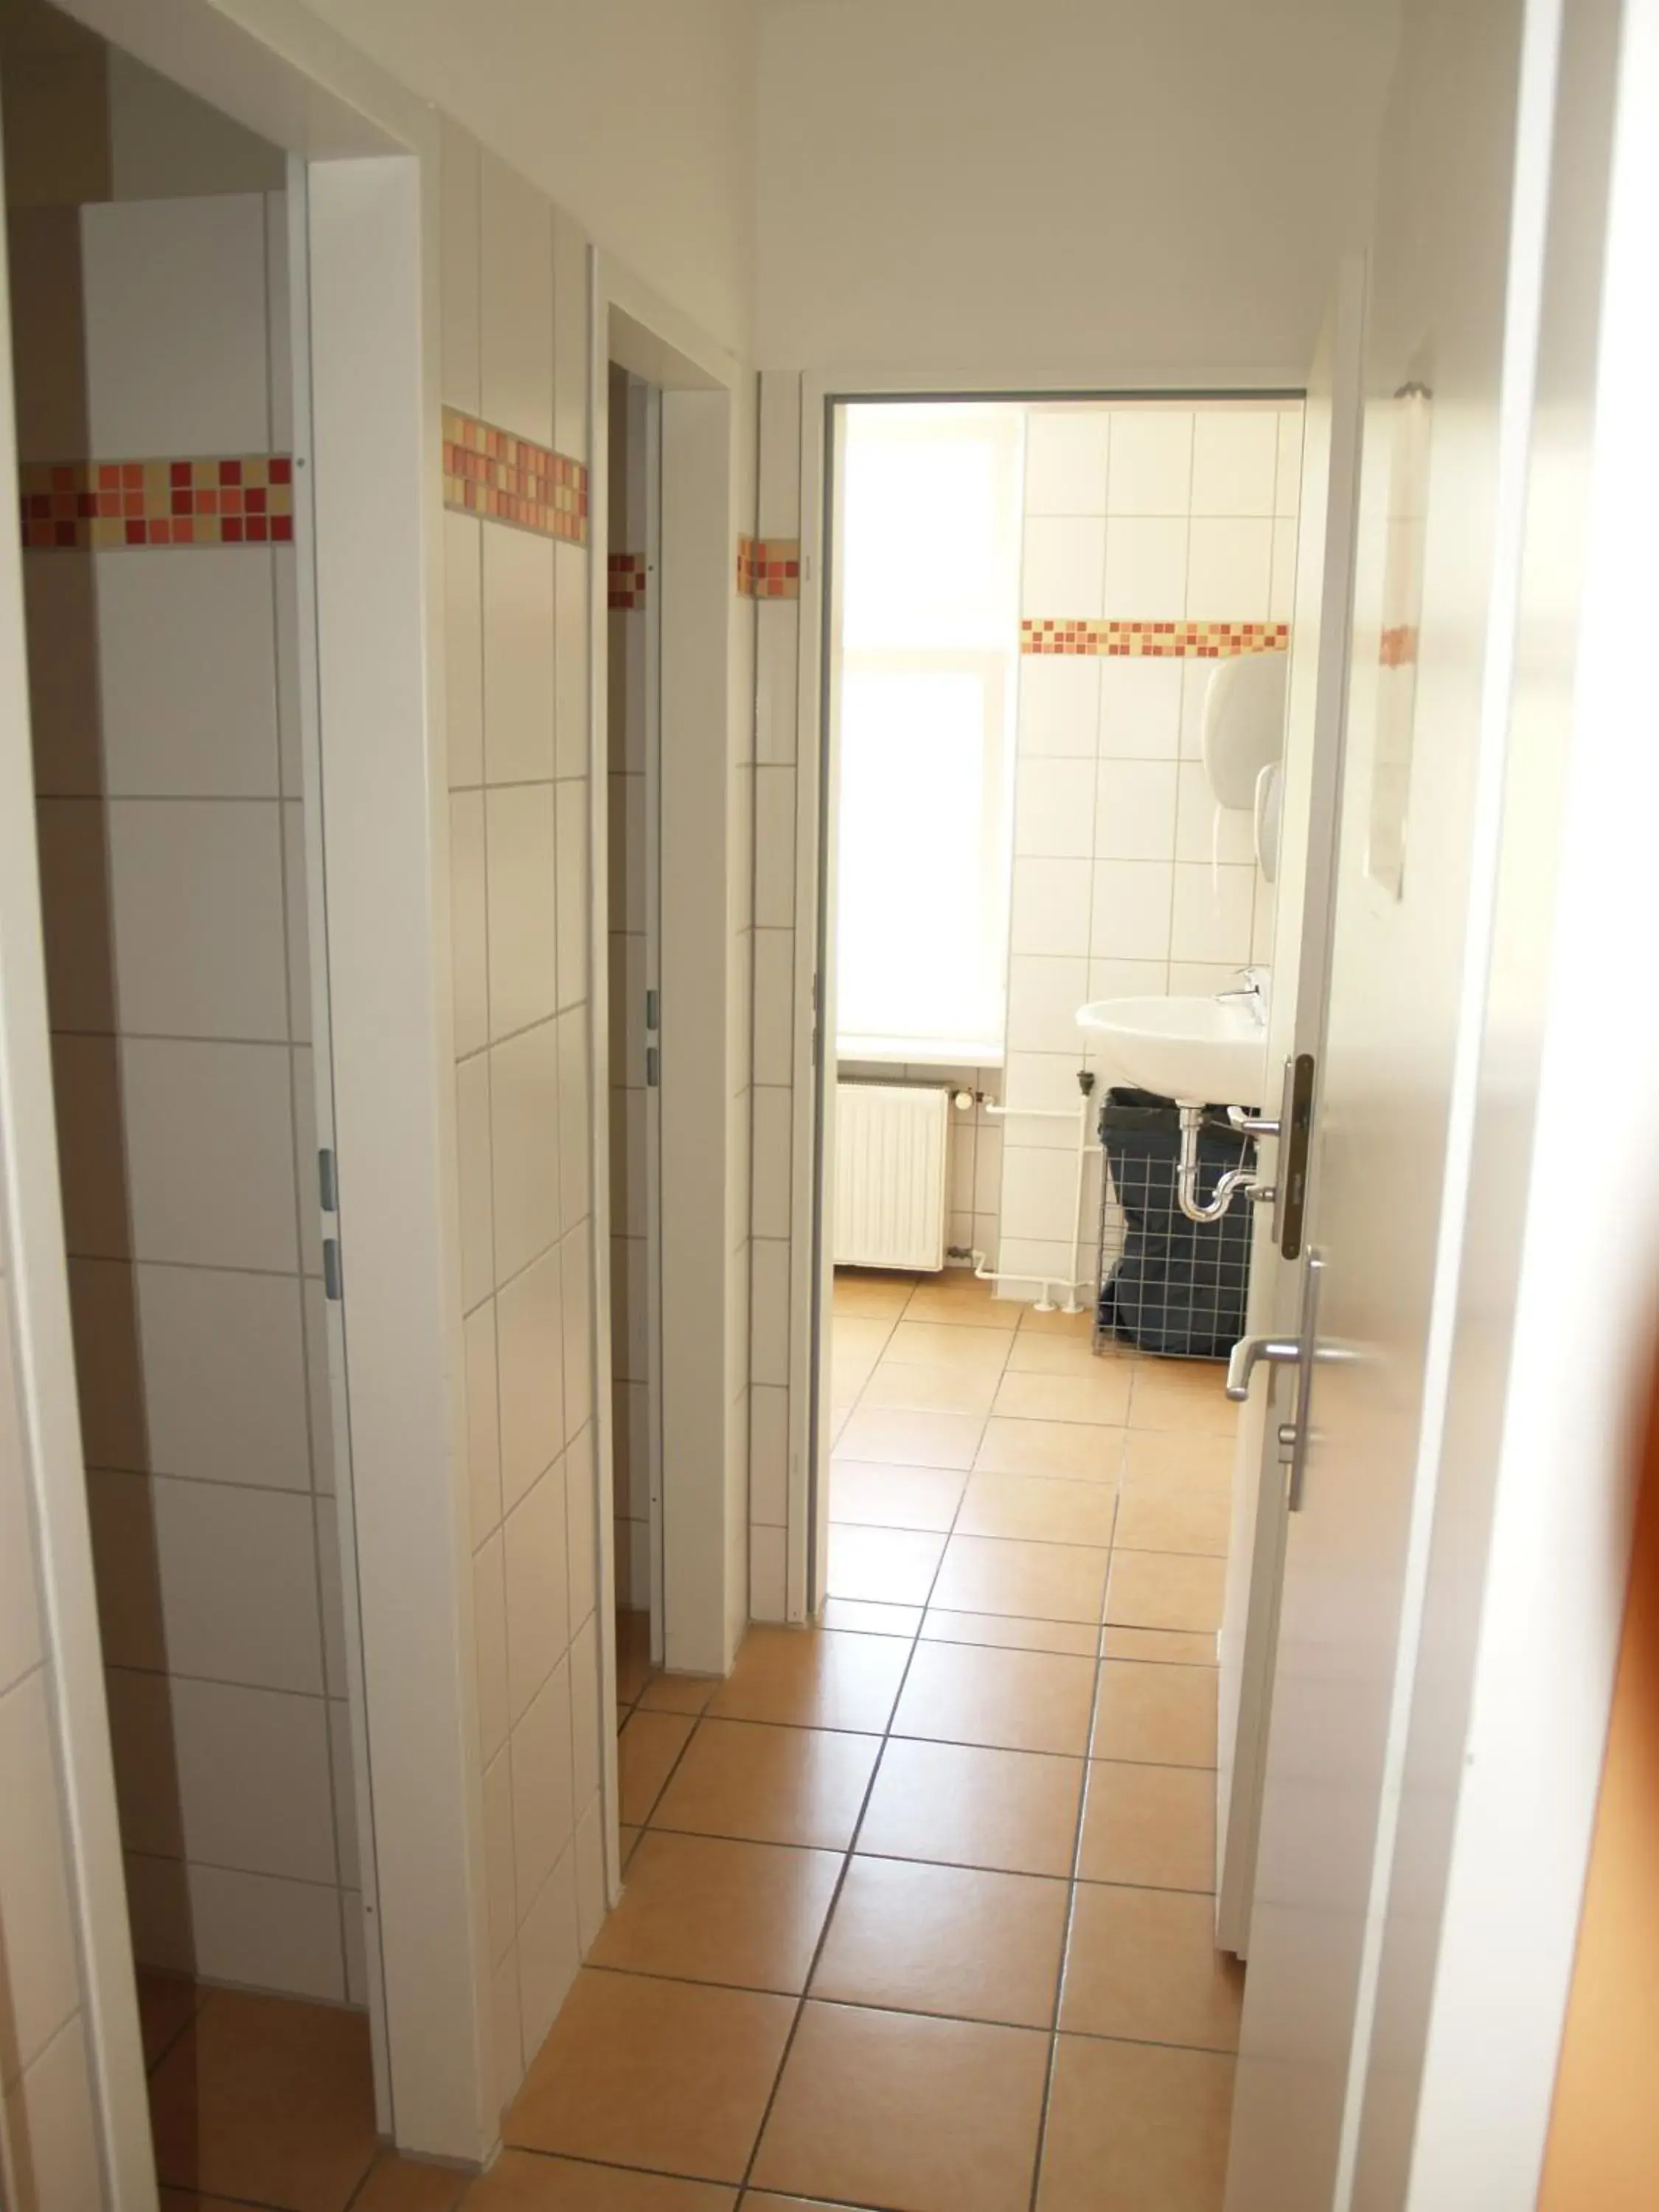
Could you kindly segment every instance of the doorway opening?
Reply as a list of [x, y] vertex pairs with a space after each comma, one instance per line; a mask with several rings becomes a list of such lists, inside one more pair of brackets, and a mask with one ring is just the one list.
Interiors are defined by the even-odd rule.
[[[322, 951], [321, 832], [307, 503], [294, 461], [307, 449], [309, 392], [294, 370], [306, 222], [286, 153], [49, 7], [15, 5], [0, 29], [27, 656], [52, 1058], [76, 1380], [127, 1903], [159, 2179], [177, 2185], [198, 2174], [198, 2081], [208, 2051], [264, 2052], [344, 2112], [340, 2154], [366, 2172], [385, 2112], [384, 2017], [368, 1802], [339, 1330], [328, 993]], [[307, 2088], [296, 2080], [293, 2124], [306, 2126]]]

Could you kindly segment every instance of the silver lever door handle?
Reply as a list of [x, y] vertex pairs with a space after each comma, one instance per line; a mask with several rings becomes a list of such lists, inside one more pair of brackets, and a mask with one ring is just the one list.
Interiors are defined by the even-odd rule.
[[1230, 1356], [1225, 1390], [1228, 1400], [1242, 1401], [1249, 1398], [1251, 1376], [1257, 1364], [1263, 1361], [1272, 1364], [1299, 1364], [1304, 1354], [1302, 1340], [1251, 1335], [1237, 1341]]

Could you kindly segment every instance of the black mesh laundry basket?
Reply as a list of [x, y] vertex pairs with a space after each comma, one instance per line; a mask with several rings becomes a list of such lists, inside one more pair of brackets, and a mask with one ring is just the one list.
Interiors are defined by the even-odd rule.
[[[1181, 1209], [1176, 1194], [1180, 1137], [1177, 1110], [1171, 1102], [1129, 1087], [1109, 1089], [1100, 1110], [1099, 1132], [1104, 1158], [1097, 1334], [1132, 1343], [1141, 1350], [1166, 1356], [1205, 1358], [1224, 1358], [1243, 1333], [1249, 1278], [1252, 1206], [1242, 1194], [1218, 1222], [1194, 1223]], [[1200, 1202], [1211, 1199], [1221, 1174], [1255, 1162], [1250, 1139], [1207, 1122], [1199, 1138]]]

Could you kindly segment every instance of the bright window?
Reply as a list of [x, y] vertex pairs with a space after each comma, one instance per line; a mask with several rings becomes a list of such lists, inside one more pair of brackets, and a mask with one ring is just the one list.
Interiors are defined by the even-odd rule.
[[837, 1044], [842, 1058], [988, 1062], [1003, 1052], [1009, 884], [1013, 708], [1018, 667], [1020, 410], [1012, 407], [903, 404], [848, 406], [841, 447], [835, 690], [839, 747], [836, 859]]

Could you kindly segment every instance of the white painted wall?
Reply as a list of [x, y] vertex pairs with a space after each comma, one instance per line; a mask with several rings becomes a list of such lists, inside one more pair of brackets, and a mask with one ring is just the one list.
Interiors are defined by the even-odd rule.
[[547, 0], [531, 9], [516, 0], [439, 0], [415, 8], [404, 0], [313, 0], [312, 11], [422, 96], [433, 100], [564, 208], [596, 241], [722, 343], [741, 349], [750, 334], [752, 291], [754, 157], [753, 0], [640, 0], [627, 8], [592, 6], [592, 0]]
[[763, 0], [757, 88], [757, 358], [767, 365], [1134, 373], [1302, 367], [1310, 357], [1339, 248], [1364, 229], [1376, 132], [1394, 39], [1393, 0], [1169, 1], [1155, 8], [1120, 0]]

